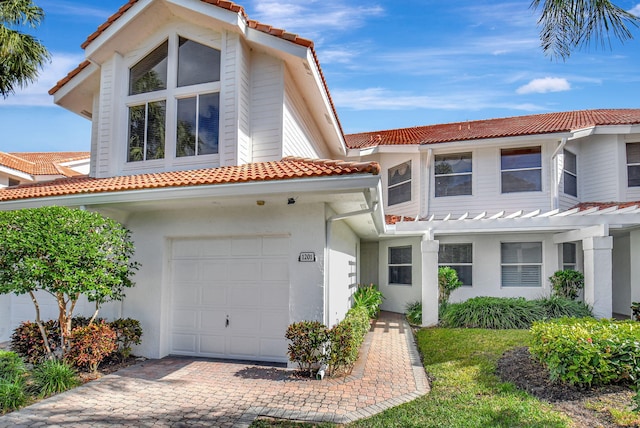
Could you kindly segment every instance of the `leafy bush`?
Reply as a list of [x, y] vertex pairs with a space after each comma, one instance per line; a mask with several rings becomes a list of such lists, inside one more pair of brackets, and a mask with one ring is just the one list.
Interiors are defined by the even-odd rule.
[[422, 302], [419, 300], [417, 300], [412, 302], [408, 302], [405, 306], [405, 310], [406, 316], [410, 324], [417, 325], [422, 325]]
[[18, 380], [23, 379], [26, 373], [26, 369], [23, 360], [14, 352], [0, 350], [0, 380], [3, 380], [7, 382], [14, 382]]
[[619, 381], [631, 381], [637, 384], [640, 380], [640, 325], [632, 321], [597, 320], [589, 318], [579, 319], [569, 318], [534, 323], [531, 329], [532, 337], [530, 353], [547, 366], [552, 380], [558, 380], [581, 386], [601, 385]]
[[[35, 322], [26, 321], [21, 323], [14, 331], [11, 337], [11, 349], [24, 358], [27, 363], [36, 364], [46, 359], [47, 355], [44, 345], [44, 341], [38, 326]], [[50, 320], [42, 323], [47, 334], [52, 352], [55, 352], [60, 345], [59, 325], [57, 320]]]
[[363, 307], [367, 310], [369, 318], [377, 318], [380, 310], [380, 306], [384, 298], [382, 294], [374, 283], [369, 285], [359, 285], [357, 291], [354, 293], [353, 298], [354, 302], [353, 307]]
[[439, 304], [447, 303], [449, 299], [451, 292], [463, 285], [462, 283], [458, 278], [457, 272], [452, 268], [447, 266], [443, 266], [438, 269]]
[[528, 329], [536, 321], [566, 316], [575, 317], [584, 317], [591, 316], [591, 311], [584, 303], [573, 301], [556, 296], [533, 300], [528, 300], [521, 298], [478, 297], [469, 299], [464, 302], [445, 305], [441, 306], [440, 322], [443, 327], [459, 328], [519, 329]]
[[635, 320], [636, 321], [640, 321], [640, 302], [633, 302], [631, 306], [633, 317]]
[[23, 379], [20, 379], [12, 381], [8, 381], [0, 378], [0, 414], [16, 410], [26, 404], [28, 397], [25, 388], [25, 383]]
[[117, 349], [116, 338], [116, 334], [112, 328], [105, 322], [93, 323], [84, 327], [77, 327], [71, 331], [71, 347], [68, 354], [69, 360], [77, 367], [88, 367], [91, 372], [96, 372], [99, 365], [102, 361]]
[[290, 342], [288, 346], [288, 355], [291, 362], [298, 363], [300, 370], [307, 372], [311, 375], [314, 368], [324, 362], [323, 349], [329, 337], [329, 333], [327, 328], [323, 323], [316, 321], [301, 321], [288, 326], [285, 336]]
[[75, 371], [65, 362], [57, 360], [46, 360], [35, 367], [31, 374], [32, 384], [31, 388], [36, 395], [42, 398], [68, 390], [77, 386], [80, 384]]
[[573, 300], [577, 298], [580, 290], [584, 289], [584, 275], [580, 272], [569, 269], [557, 271], [549, 278], [553, 291], [558, 296]]
[[125, 319], [119, 319], [115, 320], [109, 324], [116, 334], [117, 353], [121, 360], [127, 359], [131, 354], [132, 348], [131, 350], [132, 345], [139, 345], [141, 342], [141, 338], [143, 334], [143, 331], [139, 321], [131, 318], [127, 318]]
[[370, 327], [369, 320], [369, 314], [366, 308], [362, 307], [355, 307], [348, 311], [344, 319], [329, 331], [329, 354], [328, 363], [331, 374], [334, 375], [341, 373], [350, 373], [358, 357], [359, 350]]

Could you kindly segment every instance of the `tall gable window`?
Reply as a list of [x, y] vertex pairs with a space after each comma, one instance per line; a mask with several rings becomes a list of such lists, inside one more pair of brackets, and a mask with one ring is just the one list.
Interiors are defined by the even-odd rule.
[[529, 148], [507, 149], [501, 150], [501, 179], [502, 193], [538, 191], [542, 191], [542, 182], [541, 178], [542, 174], [541, 147], [531, 147]]
[[[180, 157], [217, 154], [219, 138], [219, 104], [221, 52], [213, 48], [180, 36], [171, 37], [135, 64], [129, 70], [128, 125], [128, 146], [127, 161], [132, 162], [164, 159], [166, 155]], [[167, 130], [168, 124], [173, 124], [174, 130]], [[166, 153], [168, 148], [172, 153]]]
[[411, 161], [409, 161], [388, 169], [388, 204], [389, 206], [409, 201], [411, 200]]
[[466, 195], [472, 195], [472, 153], [460, 153], [462, 154], [440, 155], [436, 155], [434, 171], [435, 175], [435, 197]]
[[628, 180], [628, 187], [640, 187], [640, 143], [627, 143], [626, 146], [627, 166]]
[[577, 197], [577, 162], [576, 155], [564, 149], [564, 165], [563, 169], [564, 193], [572, 196]]

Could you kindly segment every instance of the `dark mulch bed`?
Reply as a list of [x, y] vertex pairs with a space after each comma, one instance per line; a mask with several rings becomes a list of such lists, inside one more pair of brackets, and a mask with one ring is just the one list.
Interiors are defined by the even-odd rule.
[[549, 372], [544, 366], [531, 357], [527, 347], [520, 347], [507, 352], [498, 360], [496, 373], [504, 381], [513, 383], [519, 388], [541, 399], [549, 402], [555, 407], [573, 419], [577, 426], [615, 428], [621, 426], [614, 423], [608, 412], [601, 412], [588, 408], [588, 403], [596, 401], [612, 403], [618, 403], [620, 407], [631, 406], [632, 393], [628, 387], [613, 385], [596, 388], [580, 388], [562, 383], [554, 383], [549, 380]]

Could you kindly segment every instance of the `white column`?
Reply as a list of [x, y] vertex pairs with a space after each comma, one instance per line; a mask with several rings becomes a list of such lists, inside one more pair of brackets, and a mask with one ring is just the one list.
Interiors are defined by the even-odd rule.
[[640, 230], [634, 230], [630, 232], [630, 278], [631, 298], [631, 302], [640, 302]]
[[422, 327], [437, 325], [438, 321], [438, 261], [439, 241], [429, 239], [425, 236], [421, 243], [422, 265]]
[[613, 238], [609, 236], [602, 237], [591, 237], [583, 239], [585, 285], [584, 292], [584, 298], [586, 303], [592, 306], [594, 315], [599, 318], [608, 318], [612, 316], [612, 258]]

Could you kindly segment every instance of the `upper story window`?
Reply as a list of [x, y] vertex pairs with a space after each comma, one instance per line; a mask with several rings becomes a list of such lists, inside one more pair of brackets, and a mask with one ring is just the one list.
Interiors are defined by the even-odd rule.
[[435, 179], [435, 197], [466, 195], [472, 195], [472, 153], [459, 153], [461, 154], [439, 155], [435, 155], [435, 165], [434, 169]]
[[564, 193], [572, 196], [577, 197], [577, 160], [576, 155], [564, 149], [564, 162], [563, 173], [564, 189]]
[[502, 287], [540, 287], [542, 284], [542, 242], [512, 242], [512, 243], [501, 243], [501, 281]]
[[502, 193], [537, 191], [542, 191], [542, 174], [541, 147], [530, 147], [528, 148], [506, 149], [501, 150], [501, 179]]
[[472, 286], [472, 251], [473, 247], [471, 243], [463, 243], [461, 244], [439, 244], [438, 261], [439, 266], [446, 266], [450, 267], [456, 271], [458, 278], [464, 286]]
[[626, 146], [627, 166], [628, 180], [628, 187], [640, 187], [640, 143], [627, 143]]
[[[174, 157], [218, 154], [219, 126], [220, 56], [221, 51], [179, 36], [170, 38], [152, 51], [129, 69], [129, 96], [127, 100], [128, 114], [128, 147], [127, 162], [147, 161], [165, 158], [167, 147], [175, 148]], [[172, 126], [173, 130], [168, 130], [166, 126]], [[173, 144], [167, 145], [168, 139]]]
[[389, 247], [388, 260], [388, 283], [391, 285], [412, 285], [412, 247], [410, 246], [394, 247]]
[[20, 181], [16, 179], [9, 177], [8, 180], [8, 185], [9, 187], [16, 186], [20, 184]]
[[411, 161], [409, 161], [388, 169], [388, 206], [406, 202], [411, 200]]

